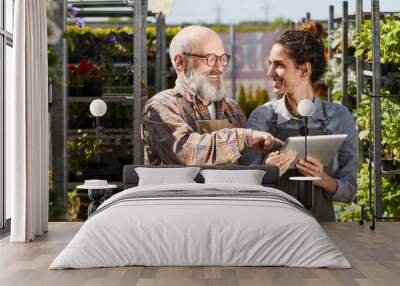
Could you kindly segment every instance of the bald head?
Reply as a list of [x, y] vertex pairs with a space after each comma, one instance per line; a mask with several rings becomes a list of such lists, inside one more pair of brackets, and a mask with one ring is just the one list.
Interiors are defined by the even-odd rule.
[[176, 55], [184, 53], [196, 53], [200, 54], [207, 53], [219, 53], [219, 51], [214, 51], [214, 49], [223, 50], [223, 44], [218, 34], [212, 30], [206, 27], [194, 25], [186, 27], [176, 34], [172, 40], [170, 44], [170, 56], [172, 64], [176, 70]]
[[[219, 101], [225, 97], [225, 92], [223, 82], [223, 73], [225, 64], [222, 63], [220, 57], [225, 54], [223, 44], [218, 34], [208, 28], [200, 26], [190, 26], [185, 28], [175, 35], [170, 44], [170, 53], [171, 61], [177, 73], [177, 81], [183, 81], [205, 102], [210, 102]], [[211, 57], [215, 60], [209, 61], [211, 53], [219, 58]]]

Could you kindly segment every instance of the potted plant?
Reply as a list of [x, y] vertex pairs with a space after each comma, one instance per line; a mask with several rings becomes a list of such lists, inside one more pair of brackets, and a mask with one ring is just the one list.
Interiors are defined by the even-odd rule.
[[104, 70], [99, 66], [89, 61], [85, 60], [80, 60], [79, 65], [67, 64], [68, 75], [69, 85], [69, 96], [91, 96], [98, 97], [102, 96], [103, 89], [101, 80], [104, 73]]
[[383, 155], [382, 168], [386, 171], [388, 171], [396, 169], [400, 169], [400, 127], [400, 105], [396, 102], [390, 99], [384, 98], [383, 102], [382, 121], [382, 151]]
[[[381, 71], [381, 75], [388, 75], [389, 72], [400, 72], [400, 14], [393, 16], [388, 16], [380, 22], [380, 47]], [[355, 52], [354, 56], [363, 56], [365, 60], [365, 69], [372, 71], [372, 26], [371, 21], [365, 21], [354, 39]]]
[[[391, 94], [388, 90], [382, 89], [381, 93], [382, 95], [381, 129], [382, 140], [381, 138], [382, 153], [382, 166], [384, 171], [387, 171], [400, 168], [400, 123], [400, 106], [399, 101], [389, 97]], [[368, 142], [369, 138], [373, 134], [370, 134], [369, 117], [370, 108], [369, 103], [369, 97], [365, 94], [361, 103], [361, 107], [353, 111], [357, 117], [356, 121], [359, 132], [359, 137], [365, 148], [373, 148], [373, 146], [369, 146]]]

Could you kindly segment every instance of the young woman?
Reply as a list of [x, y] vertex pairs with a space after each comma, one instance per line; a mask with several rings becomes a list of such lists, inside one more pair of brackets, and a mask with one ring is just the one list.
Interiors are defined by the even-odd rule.
[[[296, 169], [290, 169], [281, 176], [280, 189], [294, 196], [296, 195], [296, 182], [289, 180], [289, 177], [298, 175], [321, 177], [321, 180], [314, 182], [314, 203], [311, 210], [319, 221], [334, 221], [335, 217], [332, 200], [344, 202], [348, 202], [352, 200], [357, 189], [356, 179], [358, 147], [356, 129], [352, 115], [346, 107], [336, 103], [321, 101], [319, 97], [315, 95], [314, 87], [324, 73], [326, 66], [323, 43], [320, 38], [324, 32], [322, 26], [314, 22], [307, 22], [298, 30], [287, 30], [277, 39], [272, 48], [268, 60], [270, 65], [266, 76], [272, 80], [273, 91], [278, 95], [279, 99], [267, 103], [259, 107], [250, 115], [246, 128], [270, 132], [274, 136], [284, 141], [291, 136], [299, 136], [303, 126], [303, 120], [298, 112], [297, 105], [302, 99], [310, 99], [314, 104], [314, 112], [309, 119], [309, 135], [336, 134], [347, 134], [348, 136], [330, 166], [324, 167], [316, 158], [308, 157], [307, 161], [301, 160], [296, 163]], [[293, 154], [274, 152], [265, 158], [262, 154], [255, 151], [247, 150], [241, 159], [241, 163], [247, 165], [264, 163], [278, 165], [283, 172], [294, 158]]]

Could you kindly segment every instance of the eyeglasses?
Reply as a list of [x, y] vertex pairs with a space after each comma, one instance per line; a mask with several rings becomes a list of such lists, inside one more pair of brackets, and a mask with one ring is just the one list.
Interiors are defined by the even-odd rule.
[[215, 55], [217, 54], [197, 55], [199, 54], [185, 53], [186, 52], [182, 53], [187, 56], [191, 56], [195, 57], [204, 58], [207, 60], [207, 66], [214, 67], [217, 63], [218, 60], [222, 65], [223, 66], [227, 66], [231, 57], [229, 54], [225, 54], [225, 53], [220, 56]]

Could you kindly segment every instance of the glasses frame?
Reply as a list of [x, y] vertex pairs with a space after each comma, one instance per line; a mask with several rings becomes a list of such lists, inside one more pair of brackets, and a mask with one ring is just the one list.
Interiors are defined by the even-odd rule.
[[[219, 56], [215, 54], [210, 54], [202, 55], [190, 53], [183, 52], [182, 54], [188, 56], [197, 57], [201, 58], [206, 59], [206, 64], [210, 67], [214, 67], [219, 61], [222, 65], [223, 66], [227, 66], [229, 63], [231, 57], [232, 56], [226, 53], [225, 53]], [[216, 57], [215, 63], [212, 65], [208, 62], [210, 62], [210, 57], [212, 56]], [[221, 61], [222, 56], [223, 57], [226, 56], [227, 58], [227, 60], [225, 64], [224, 65]]]

